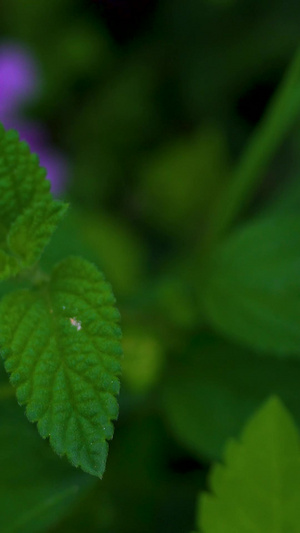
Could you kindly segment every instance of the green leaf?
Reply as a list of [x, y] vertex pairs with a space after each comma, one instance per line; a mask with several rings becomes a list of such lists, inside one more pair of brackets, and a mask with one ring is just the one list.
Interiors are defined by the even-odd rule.
[[49, 437], [53, 449], [60, 455], [66, 454], [71, 462], [91, 474], [101, 477], [104, 471], [108, 449], [107, 440], [113, 437], [112, 420], [117, 418], [118, 408], [116, 397], [119, 391], [120, 357], [122, 353], [120, 343], [119, 314], [114, 305], [114, 298], [109, 285], [105, 282], [102, 274], [91, 264], [81, 258], [71, 257], [58, 264], [54, 269], [50, 281], [31, 291], [26, 289], [5, 296], [0, 305], [1, 340], [0, 347], [6, 369], [11, 375], [11, 382], [17, 389], [17, 397], [20, 404], [26, 404], [26, 412], [30, 421], [38, 423], [38, 430], [43, 438]]
[[163, 402], [165, 414], [171, 429], [178, 440], [191, 453], [201, 461], [220, 459], [225, 444], [228, 438], [237, 437], [246, 421], [271, 394], [280, 396], [300, 426], [299, 386], [300, 358], [276, 358], [264, 357], [229, 343], [225, 343], [215, 338], [205, 338], [201, 337], [194, 345], [192, 352], [185, 352], [181, 362], [174, 362], [165, 379]]
[[299, 493], [300, 479], [300, 461], [299, 434], [291, 416], [277, 397], [272, 397], [249, 421], [241, 436], [240, 442], [230, 440], [225, 451], [225, 465], [215, 465], [212, 470], [210, 480], [211, 494], [205, 493], [201, 496], [198, 520], [198, 527], [204, 533], [262, 533], [288, 533], [298, 533], [300, 529], [300, 497]]
[[281, 355], [300, 353], [300, 330], [299, 326], [300, 316], [300, 279], [299, 275], [300, 263], [300, 216], [292, 214], [288, 216], [277, 216], [255, 221], [239, 229], [218, 248], [210, 266], [210, 272], [203, 297], [204, 309], [207, 317], [215, 328], [230, 338], [256, 349]]
[[37, 156], [31, 153], [27, 144], [19, 141], [18, 133], [13, 130], [5, 131], [0, 123], [0, 257], [0, 280], [7, 279], [16, 275], [22, 270], [31, 266], [37, 261], [55, 229], [58, 222], [65, 212], [67, 207], [64, 203], [53, 200], [50, 191], [50, 183], [45, 179], [46, 171], [40, 167]]

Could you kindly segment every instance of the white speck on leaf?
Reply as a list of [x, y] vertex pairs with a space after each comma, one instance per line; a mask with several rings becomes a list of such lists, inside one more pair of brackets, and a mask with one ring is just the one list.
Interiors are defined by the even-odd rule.
[[70, 322], [72, 326], [76, 327], [77, 331], [81, 330], [82, 328], [81, 322], [79, 321], [75, 318], [70, 318]]

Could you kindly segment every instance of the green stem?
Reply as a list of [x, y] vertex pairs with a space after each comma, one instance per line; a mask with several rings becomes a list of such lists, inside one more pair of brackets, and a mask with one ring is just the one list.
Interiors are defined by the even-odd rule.
[[221, 195], [212, 213], [211, 223], [208, 232], [208, 240], [211, 245], [220, 239], [230, 228], [240, 213], [251, 200], [259, 183], [263, 178], [272, 158], [288, 132], [300, 114], [300, 49], [299, 49], [275, 95], [272, 99], [262, 119], [254, 133], [248, 146], [245, 150], [228, 186]]

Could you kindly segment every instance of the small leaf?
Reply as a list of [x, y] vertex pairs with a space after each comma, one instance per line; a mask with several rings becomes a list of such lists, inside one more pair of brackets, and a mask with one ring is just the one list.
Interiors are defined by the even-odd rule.
[[210, 272], [203, 298], [204, 309], [207, 317], [215, 328], [230, 338], [255, 349], [281, 355], [300, 353], [300, 330], [299, 326], [300, 316], [300, 279], [299, 275], [300, 263], [300, 216], [292, 214], [288, 216], [278, 216], [253, 222], [238, 230], [219, 247], [210, 266]]
[[46, 171], [40, 167], [37, 156], [31, 153], [27, 144], [19, 141], [18, 133], [12, 130], [6, 132], [0, 123], [0, 245], [1, 249], [0, 258], [0, 280], [7, 279], [16, 275], [22, 270], [32, 266], [39, 258], [44, 248], [56, 227], [59, 220], [66, 211], [67, 205], [61, 202], [54, 201], [50, 193], [50, 183], [45, 179]]
[[204, 533], [275, 533], [298, 533], [300, 529], [300, 497], [299, 493], [300, 479], [300, 462], [299, 433], [288, 412], [277, 397], [272, 397], [255, 415], [248, 423], [241, 437], [241, 442], [232, 441], [228, 443], [225, 453], [225, 465], [215, 465], [212, 470], [210, 478], [210, 483], [212, 494], [205, 493], [201, 496], [198, 517], [198, 527]]
[[72, 463], [89, 473], [101, 477], [104, 472], [108, 448], [107, 441], [113, 437], [112, 420], [117, 418], [118, 408], [116, 397], [119, 391], [120, 356], [122, 352], [120, 344], [119, 314], [114, 305], [114, 298], [110, 288], [99, 271], [93, 265], [82, 259], [71, 257], [61, 262], [55, 267], [50, 281], [34, 291], [24, 289], [5, 296], [0, 305], [0, 317], [2, 336], [0, 347], [6, 369], [11, 375], [11, 382], [17, 389], [18, 403], [27, 405], [26, 412], [30, 421], [38, 423], [38, 430], [43, 438], [50, 437], [50, 442], [54, 450], [61, 455], [65, 454]]

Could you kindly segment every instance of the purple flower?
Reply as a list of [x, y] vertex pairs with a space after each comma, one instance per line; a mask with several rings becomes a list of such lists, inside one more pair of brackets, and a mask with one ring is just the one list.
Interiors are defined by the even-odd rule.
[[0, 120], [6, 128], [15, 128], [19, 133], [21, 139], [27, 142], [32, 150], [38, 154], [41, 165], [47, 169], [47, 177], [51, 183], [51, 189], [54, 194], [60, 194], [65, 188], [67, 176], [67, 163], [63, 155], [53, 148], [52, 148], [46, 128], [42, 124], [24, 119], [21, 114], [22, 106], [30, 101], [39, 94], [39, 75], [37, 66], [29, 52], [15, 44], [3, 44], [0, 48]]
[[0, 47], [0, 110], [1, 116], [15, 111], [19, 106], [28, 101], [37, 93], [37, 88], [38, 82], [36, 65], [34, 63], [30, 55], [14, 44], [5, 44]]

